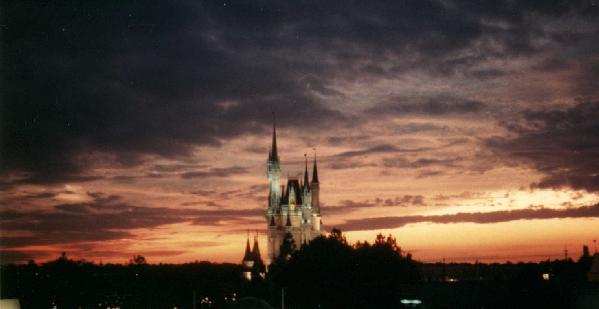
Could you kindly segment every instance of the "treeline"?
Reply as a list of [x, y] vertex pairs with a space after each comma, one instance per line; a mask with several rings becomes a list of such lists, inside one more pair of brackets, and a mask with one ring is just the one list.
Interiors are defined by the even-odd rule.
[[133, 257], [128, 265], [100, 264], [70, 259], [64, 254], [56, 260], [44, 264], [2, 265], [0, 276], [1, 298], [19, 298], [23, 309], [34, 308], [195, 308], [234, 308], [235, 301], [248, 296], [264, 299], [276, 308], [280, 308], [284, 296], [286, 309], [306, 308], [402, 308], [401, 300], [420, 299], [426, 308], [479, 308], [532, 307], [555, 308], [572, 307], [586, 300], [599, 301], [597, 285], [590, 284], [584, 279], [593, 259], [585, 246], [584, 255], [576, 261], [569, 259], [533, 263], [503, 264], [423, 264], [413, 260], [411, 255], [402, 251], [394, 236], [378, 235], [373, 242], [348, 243], [341, 231], [335, 230], [298, 247], [289, 234], [280, 248], [281, 255], [272, 263], [266, 278], [257, 277], [249, 283], [243, 279], [241, 265], [200, 262], [175, 265], [169, 264], [149, 265], [142, 256]]
[[217, 264], [206, 262], [199, 262], [175, 265], [171, 264], [149, 265], [142, 256], [135, 257], [128, 265], [108, 264], [101, 265], [81, 260], [71, 260], [64, 254], [56, 260], [42, 264], [29, 263], [24, 265], [1, 265], [1, 298], [19, 298], [22, 309], [35, 308], [191, 308], [195, 299], [196, 308], [204, 308], [209, 304], [213, 307], [222, 308], [233, 299], [238, 298], [237, 294], [241, 289], [240, 266], [233, 264]]
[[366, 242], [350, 245], [338, 229], [326, 236], [319, 237], [297, 249], [290, 236], [281, 248], [281, 256], [273, 264], [265, 279], [258, 278], [249, 283], [243, 279], [240, 265], [202, 262], [176, 265], [168, 264], [150, 265], [140, 256], [133, 257], [128, 265], [108, 264], [95, 264], [87, 261], [70, 259], [64, 254], [56, 260], [43, 264], [1, 265], [1, 298], [19, 298], [23, 309], [32, 308], [180, 308], [200, 308], [226, 308], [242, 297], [252, 296], [264, 299], [276, 307], [280, 307], [281, 291], [285, 290], [288, 308], [308, 308], [316, 304], [324, 308], [336, 308], [351, 303], [386, 303], [388, 298], [396, 299], [395, 288], [400, 284], [416, 282], [421, 278], [418, 265], [409, 254], [403, 254], [395, 239], [379, 235], [372, 244]]

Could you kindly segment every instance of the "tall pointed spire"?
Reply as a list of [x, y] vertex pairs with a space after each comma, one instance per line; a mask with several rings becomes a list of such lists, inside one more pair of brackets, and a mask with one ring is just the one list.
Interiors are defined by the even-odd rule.
[[250, 248], [249, 235], [249, 229], [247, 233], [246, 247], [245, 254], [243, 260], [244, 261], [248, 261], [253, 260], [252, 257], [252, 252]]
[[312, 183], [319, 183], [318, 176], [317, 168], [316, 153], [315, 148], [314, 150], [314, 161], [313, 170], [312, 179]]
[[271, 150], [269, 156], [269, 160], [272, 161], [279, 161], [278, 153], [277, 149], [276, 136], [276, 119], [274, 111], [272, 114], [273, 116], [273, 128], [272, 143]]
[[252, 254], [255, 260], [257, 260], [261, 259], [260, 251], [259, 249], [257, 236], [258, 235], [254, 236], [254, 242], [252, 252]]
[[304, 190], [308, 189], [309, 187], [309, 183], [307, 159], [307, 154], [304, 154], [305, 160], [305, 170], [304, 175], [303, 186]]

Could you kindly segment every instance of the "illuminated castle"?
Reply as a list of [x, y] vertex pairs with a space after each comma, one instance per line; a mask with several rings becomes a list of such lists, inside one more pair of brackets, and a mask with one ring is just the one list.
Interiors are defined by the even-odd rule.
[[309, 181], [307, 157], [305, 163], [305, 170], [303, 174], [303, 179], [297, 178], [288, 178], [286, 185], [281, 183], [281, 167], [277, 149], [276, 132], [276, 126], [273, 120], [272, 144], [267, 161], [267, 174], [269, 186], [268, 208], [266, 212], [266, 218], [268, 230], [268, 254], [265, 262], [269, 264], [279, 255], [280, 247], [287, 233], [291, 234], [297, 247], [310, 241], [321, 234], [321, 221], [319, 197], [319, 183], [316, 159], [314, 157], [312, 180]]

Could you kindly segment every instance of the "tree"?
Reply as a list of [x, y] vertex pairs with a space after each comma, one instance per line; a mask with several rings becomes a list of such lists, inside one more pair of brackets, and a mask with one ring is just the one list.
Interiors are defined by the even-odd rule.
[[330, 233], [329, 236], [330, 239], [334, 239], [338, 241], [339, 243], [343, 244], [347, 244], [347, 241], [341, 230], [336, 228], [333, 228]]
[[148, 264], [145, 258], [141, 255], [136, 255], [131, 258], [133, 259], [130, 259], [129, 264], [134, 265], [146, 265]]
[[[398, 291], [403, 283], [417, 282], [420, 278], [419, 264], [410, 258], [402, 256], [401, 250], [397, 241], [393, 236], [378, 235], [372, 244], [365, 242], [357, 243], [353, 246], [349, 245], [346, 238], [339, 229], [333, 229], [329, 235], [316, 238], [292, 254], [283, 262], [276, 265], [276, 271], [271, 272], [274, 285], [273, 291], [280, 291], [280, 287], [285, 287], [285, 299], [301, 308], [388, 308], [396, 306], [399, 301]], [[284, 247], [289, 248], [288, 243], [281, 247], [282, 257], [285, 252]], [[272, 300], [277, 301], [277, 297]]]
[[282, 261], [286, 261], [290, 259], [292, 254], [297, 248], [292, 234], [288, 232], [288, 233], [285, 234], [283, 241], [280, 247], [279, 256], [278, 258], [284, 260]]

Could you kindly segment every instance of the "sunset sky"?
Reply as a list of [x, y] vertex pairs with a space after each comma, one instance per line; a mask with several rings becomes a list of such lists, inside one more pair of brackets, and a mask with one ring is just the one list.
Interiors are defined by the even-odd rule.
[[324, 229], [341, 228], [351, 241], [373, 240], [377, 233], [393, 234], [403, 248], [421, 261], [534, 261], [564, 257], [565, 248], [574, 259], [599, 236], [599, 2], [595, 0], [569, 1], [270, 1], [166, 1], [160, 5], [130, 1], [65, 1], [34, 3], [25, 0], [1, 4], [0, 204], [0, 255], [2, 263], [53, 260], [63, 251], [73, 258], [121, 263], [140, 253], [151, 263], [192, 261], [241, 262], [247, 229], [258, 230], [264, 253], [268, 187], [265, 165], [270, 144], [273, 110], [276, 114], [279, 151], [284, 175], [295, 177], [303, 170], [304, 154], [317, 154]]

